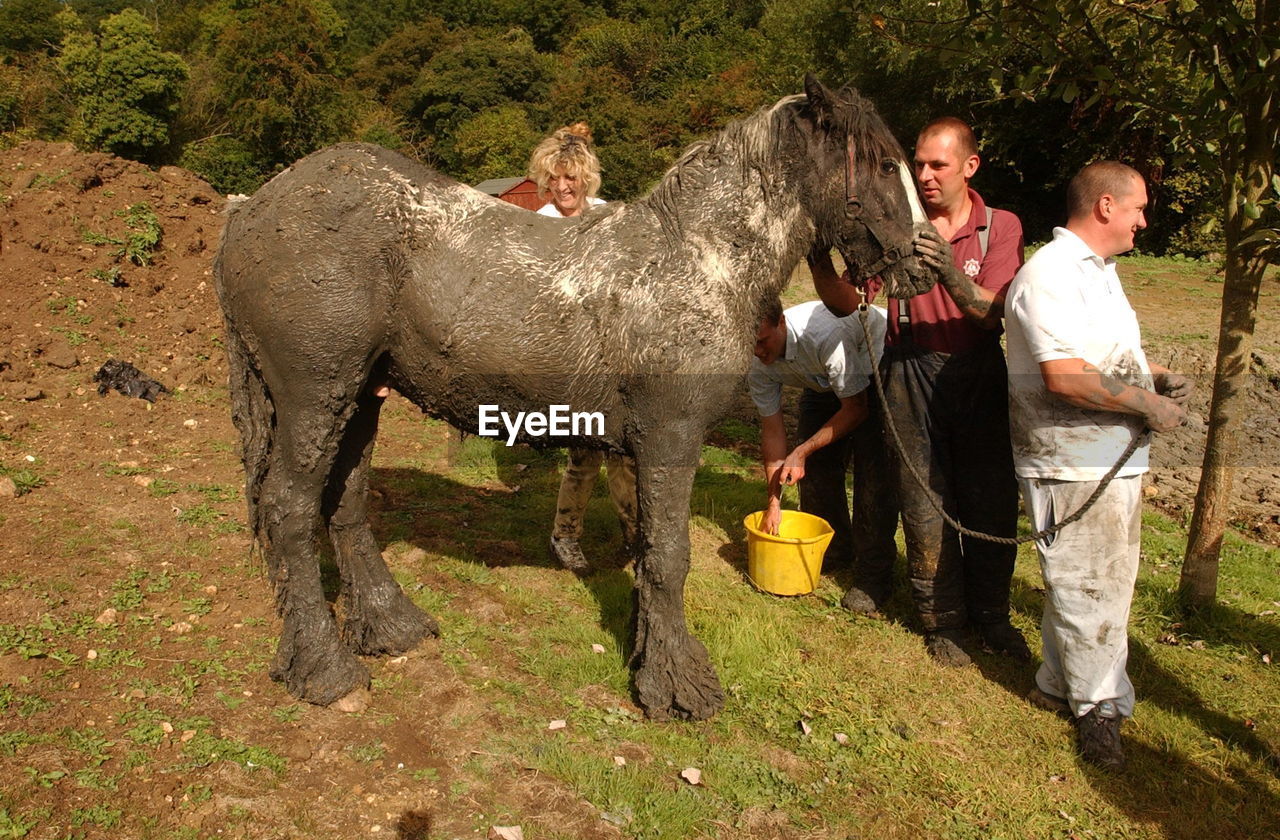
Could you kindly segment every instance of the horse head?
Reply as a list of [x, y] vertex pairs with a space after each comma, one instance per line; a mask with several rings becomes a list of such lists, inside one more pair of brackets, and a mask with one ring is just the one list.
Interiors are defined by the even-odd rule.
[[811, 75], [805, 78], [806, 99], [802, 110], [812, 129], [809, 142], [811, 160], [816, 163], [808, 176], [816, 182], [809, 194], [817, 232], [815, 249], [837, 248], [848, 266], [851, 280], [858, 285], [875, 276], [882, 278], [887, 296], [905, 299], [930, 290], [936, 276], [914, 256], [912, 242], [917, 231], [931, 227], [919, 199], [911, 163], [871, 103], [850, 86], [832, 91]]

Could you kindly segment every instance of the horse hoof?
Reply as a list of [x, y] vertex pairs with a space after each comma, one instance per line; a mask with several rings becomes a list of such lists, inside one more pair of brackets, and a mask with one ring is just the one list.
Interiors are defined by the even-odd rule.
[[369, 690], [362, 687], [354, 690], [330, 704], [328, 708], [342, 713], [355, 714], [364, 712], [368, 707], [371, 697]]
[[714, 669], [702, 644], [688, 635], [682, 640], [664, 646], [654, 645], [645, 652], [644, 663], [635, 671], [634, 690], [637, 701], [649, 719], [656, 720], [678, 719], [693, 720], [705, 720], [715, 715], [724, 706], [724, 695]]

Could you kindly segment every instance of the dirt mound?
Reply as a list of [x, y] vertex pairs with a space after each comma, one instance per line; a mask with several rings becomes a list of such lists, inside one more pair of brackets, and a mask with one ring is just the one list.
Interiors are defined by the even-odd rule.
[[[1237, 464], [1230, 514], [1232, 524], [1253, 538], [1280, 545], [1280, 463], [1276, 455], [1280, 441], [1280, 359], [1272, 360], [1268, 354], [1254, 353], [1246, 396], [1247, 416], [1238, 446]], [[1211, 396], [1215, 347], [1207, 338], [1175, 343], [1163, 337], [1146, 342], [1149, 358], [1193, 378], [1196, 384], [1187, 424], [1171, 433], [1155, 436], [1151, 450], [1151, 471], [1145, 485], [1148, 502], [1172, 516], [1189, 521], [1201, 473]], [[1140, 300], [1134, 302], [1142, 318], [1144, 314]], [[1274, 332], [1275, 324], [1265, 324], [1267, 331]]]
[[65, 397], [85, 383], [106, 359], [118, 354], [172, 388], [197, 382], [205, 384], [223, 380], [223, 360], [212, 344], [222, 326], [210, 275], [211, 257], [222, 227], [224, 198], [200, 178], [173, 166], [154, 171], [142, 165], [103, 154], [81, 154], [68, 144], [28, 142], [0, 153], [0, 190], [5, 200], [0, 216], [0, 270], [5, 278], [0, 297], [6, 317], [0, 323], [0, 394], [22, 401]]

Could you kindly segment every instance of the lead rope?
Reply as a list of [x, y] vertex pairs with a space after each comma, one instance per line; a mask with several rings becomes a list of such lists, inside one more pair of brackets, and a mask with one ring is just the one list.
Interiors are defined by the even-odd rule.
[[[1150, 435], [1145, 429], [1135, 435], [1117, 461], [1106, 474], [1090, 497], [1073, 513], [1064, 519], [1041, 531], [1021, 537], [1002, 537], [972, 530], [964, 526], [947, 514], [932, 492], [925, 492], [931, 505], [944, 521], [962, 535], [1004, 545], [1019, 545], [1051, 536], [1081, 518], [1097, 500], [1112, 480], [1137, 449]], [[858, 306], [859, 319], [863, 329], [874, 382], [885, 422], [889, 429], [899, 456], [919, 486], [927, 491], [928, 487], [913, 462], [907, 455], [905, 449], [887, 406], [882, 379], [872, 350], [873, 344], [868, 321], [868, 305], [864, 302]]]

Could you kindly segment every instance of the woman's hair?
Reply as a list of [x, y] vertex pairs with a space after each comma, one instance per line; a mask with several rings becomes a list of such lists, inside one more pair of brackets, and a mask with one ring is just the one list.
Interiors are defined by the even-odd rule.
[[599, 160], [592, 147], [590, 128], [584, 121], [558, 129], [535, 147], [529, 163], [527, 177], [536, 183], [539, 197], [546, 199], [549, 194], [549, 182], [559, 167], [567, 174], [574, 175], [584, 184], [587, 198], [596, 196], [601, 183]]

